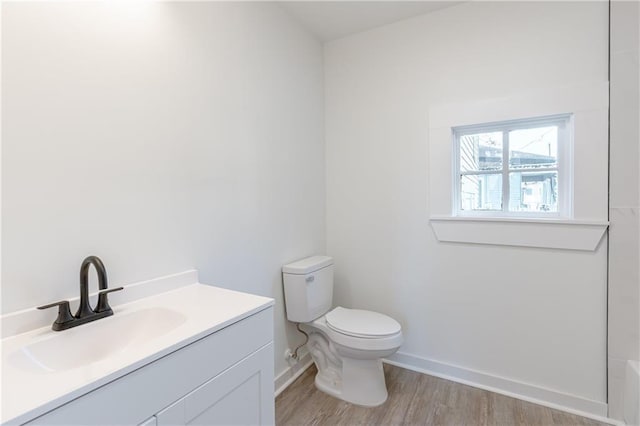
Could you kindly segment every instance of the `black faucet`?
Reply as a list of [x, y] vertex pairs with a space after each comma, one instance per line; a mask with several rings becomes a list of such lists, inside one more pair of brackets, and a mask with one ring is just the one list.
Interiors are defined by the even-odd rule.
[[[112, 292], [123, 290], [123, 287], [108, 289], [106, 270], [102, 261], [96, 256], [88, 256], [82, 263], [80, 270], [80, 303], [77, 311], [75, 315], [71, 315], [70, 307], [68, 301], [62, 301], [38, 307], [38, 309], [45, 309], [58, 306], [59, 310], [57, 319], [52, 325], [53, 331], [60, 331], [75, 327], [96, 320], [113, 315], [113, 311], [109, 305], [107, 295]], [[89, 301], [88, 278], [90, 264], [94, 266], [98, 275], [99, 291], [98, 301], [95, 309], [92, 309]]]

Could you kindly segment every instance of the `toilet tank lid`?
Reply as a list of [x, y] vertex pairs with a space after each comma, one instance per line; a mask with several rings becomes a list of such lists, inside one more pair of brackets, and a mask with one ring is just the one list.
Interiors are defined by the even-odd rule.
[[302, 275], [314, 272], [318, 270], [333, 264], [333, 259], [328, 256], [322, 256], [318, 255], [302, 259], [292, 263], [283, 266], [282, 269], [283, 273]]

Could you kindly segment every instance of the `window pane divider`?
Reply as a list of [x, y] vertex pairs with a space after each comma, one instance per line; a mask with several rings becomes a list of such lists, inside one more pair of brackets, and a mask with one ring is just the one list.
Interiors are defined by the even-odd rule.
[[470, 175], [476, 175], [493, 174], [500, 175], [502, 172], [502, 170], [479, 170], [477, 171], [472, 170], [468, 171], [461, 171], [460, 174], [461, 176]]
[[503, 130], [502, 165], [502, 212], [506, 212], [509, 211], [509, 202], [510, 196], [509, 192], [510, 188], [509, 175], [509, 130]]
[[[469, 170], [460, 172], [460, 176], [473, 175], [477, 175], [494, 174], [498, 175], [503, 173], [503, 171], [498, 169], [494, 170]], [[526, 173], [527, 172], [557, 172], [559, 168], [535, 168], [513, 169], [511, 168], [507, 170], [509, 173], [520, 172]]]
[[557, 167], [553, 168], [534, 168], [514, 169], [509, 169], [510, 174], [511, 173], [518, 172], [549, 172], [558, 171]]

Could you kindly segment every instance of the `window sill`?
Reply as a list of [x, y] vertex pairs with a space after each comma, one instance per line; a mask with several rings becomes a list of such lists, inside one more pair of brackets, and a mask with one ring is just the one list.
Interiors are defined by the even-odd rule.
[[595, 251], [605, 232], [609, 223], [605, 221], [588, 221], [552, 218], [530, 218], [508, 217], [499, 218], [493, 217], [431, 216], [430, 221], [437, 239], [442, 242], [482, 244], [544, 248], [590, 251]]

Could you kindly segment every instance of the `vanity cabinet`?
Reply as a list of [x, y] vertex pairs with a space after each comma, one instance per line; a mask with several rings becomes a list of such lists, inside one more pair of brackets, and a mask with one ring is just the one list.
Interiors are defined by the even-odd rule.
[[27, 423], [31, 425], [116, 425], [237, 425], [274, 424], [273, 329], [273, 309], [270, 305], [265, 309], [202, 338], [103, 386], [63, 405]]
[[272, 345], [261, 349], [193, 391], [156, 415], [156, 426], [185, 425], [256, 425], [268, 423], [272, 423], [272, 419], [265, 419], [271, 413], [263, 413], [263, 406], [273, 404], [272, 384], [266, 396], [262, 388], [266, 386], [264, 372], [272, 367], [270, 356], [272, 352]]

